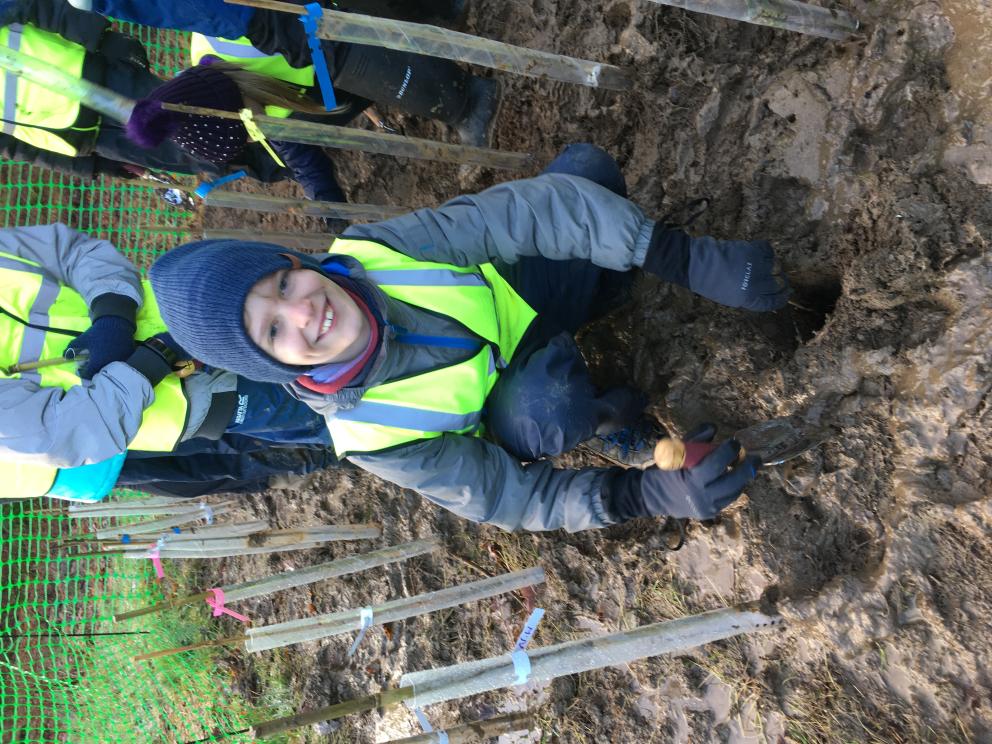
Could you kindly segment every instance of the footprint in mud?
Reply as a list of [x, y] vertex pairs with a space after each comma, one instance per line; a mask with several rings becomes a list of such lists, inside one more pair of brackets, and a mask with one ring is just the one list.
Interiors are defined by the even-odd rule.
[[930, 536], [934, 546], [932, 554], [923, 562], [922, 570], [933, 607], [946, 625], [954, 629], [955, 635], [968, 647], [978, 650], [986, 648], [992, 625], [990, 619], [990, 598], [992, 594], [992, 574], [986, 569], [992, 562], [992, 551], [981, 531], [966, 523], [945, 521], [934, 523]]
[[626, 29], [630, 24], [632, 16], [630, 6], [625, 3], [617, 3], [607, 9], [604, 15], [604, 20], [609, 27], [618, 31]]
[[853, 576], [869, 581], [882, 565], [886, 547], [882, 525], [859, 524], [841, 511], [827, 512], [811, 500], [789, 500], [785, 495], [768, 493], [761, 501], [763, 508], [756, 508], [754, 497], [751, 502], [752, 517], [757, 531], [765, 535], [765, 558], [770, 569], [778, 575], [778, 582], [768, 590], [781, 597], [798, 598], [815, 594], [832, 579], [839, 576]]

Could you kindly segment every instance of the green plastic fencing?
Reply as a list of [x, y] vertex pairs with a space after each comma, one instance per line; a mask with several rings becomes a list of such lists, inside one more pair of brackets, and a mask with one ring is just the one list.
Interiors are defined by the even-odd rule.
[[[150, 620], [113, 623], [113, 612], [163, 599], [149, 561], [106, 556], [71, 558], [62, 541], [94, 528], [108, 526], [109, 519], [78, 520], [43, 512], [51, 503], [15, 502], [0, 505], [0, 702], [2, 741], [23, 743], [74, 742], [181, 742], [210, 737], [216, 731], [233, 731], [245, 728], [246, 713], [237, 699], [228, 699], [225, 680], [216, 676], [216, 663], [204, 654], [183, 654], [136, 666], [131, 657], [149, 649], [187, 642], [173, 617], [150, 616]], [[205, 606], [199, 613], [203, 623], [211, 622]], [[127, 498], [129, 492], [116, 492], [115, 498]], [[226, 741], [248, 741], [243, 737], [232, 737]]]
[[[107, 556], [68, 558], [60, 541], [107, 524], [108, 520], [76, 520], [46, 510], [65, 507], [64, 502], [0, 502], [0, 740], [3, 744], [135, 742], [184, 742], [244, 728], [249, 717], [237, 698], [230, 695], [213, 658], [193, 652], [135, 666], [130, 657], [142, 651], [185, 643], [174, 617], [114, 624], [111, 613], [164, 598], [149, 562]], [[0, 228], [59, 222], [110, 240], [141, 266], [187, 236], [180, 226], [173, 232], [160, 230], [162, 225], [183, 225], [189, 218], [160, 199], [155, 185], [104, 179], [91, 183], [23, 164], [0, 160]], [[181, 34], [124, 26], [145, 42], [156, 73], [168, 77], [187, 63], [188, 40]], [[112, 498], [129, 498], [134, 493], [117, 491]], [[203, 623], [211, 622], [205, 606], [200, 613]], [[224, 741], [249, 741], [236, 735]]]
[[[186, 238], [186, 233], [181, 226], [188, 221], [184, 214], [164, 201], [156, 191], [162, 187], [150, 182], [100, 178], [90, 183], [64, 174], [0, 158], [0, 227], [24, 226], [62, 222], [72, 227], [109, 240], [126, 253], [141, 267], [146, 267], [155, 256]], [[188, 35], [172, 31], [161, 31], [121, 23], [120, 29], [141, 39], [147, 49], [153, 71], [161, 77], [170, 77], [188, 65]], [[157, 231], [150, 228], [177, 225], [177, 232]]]

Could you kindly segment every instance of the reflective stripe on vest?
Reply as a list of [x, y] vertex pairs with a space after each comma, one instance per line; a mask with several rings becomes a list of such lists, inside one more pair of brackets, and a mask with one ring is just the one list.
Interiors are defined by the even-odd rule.
[[[77, 292], [52, 280], [35, 263], [0, 252], [0, 367], [59, 356], [74, 334], [86, 330], [90, 325], [87, 302]], [[185, 428], [188, 406], [181, 380], [171, 374], [155, 388], [155, 401], [143, 412], [142, 423], [129, 448], [137, 450], [168, 452], [176, 446]], [[47, 479], [47, 489], [55, 479], [56, 469], [30, 465], [20, 474], [9, 462], [0, 462], [0, 495], [18, 498], [9, 484], [20, 481], [26, 489]], [[73, 365], [60, 365], [23, 373], [12, 377], [29, 380], [42, 387], [55, 387], [67, 390], [78, 385], [87, 385], [76, 375]], [[136, 338], [146, 338], [166, 330], [150, 287], [144, 282], [144, 300], [137, 317]], [[0, 372], [0, 381], [6, 377]]]
[[[190, 52], [193, 64], [199, 64], [204, 56], [213, 55], [225, 61], [237, 64], [248, 71], [274, 78], [300, 87], [309, 88], [315, 85], [314, 67], [296, 68], [292, 67], [281, 54], [268, 55], [255, 48], [246, 37], [232, 40], [192, 33]], [[266, 106], [266, 115], [286, 118], [293, 112], [289, 109], [275, 106]]]
[[332, 243], [331, 252], [350, 256], [362, 263], [368, 276], [389, 296], [455, 320], [488, 342], [474, 355], [461, 362], [369, 388], [355, 407], [337, 412], [327, 421], [337, 455], [379, 451], [417, 440], [438, 437], [445, 433], [479, 434], [485, 401], [498, 379], [497, 366], [506, 366], [536, 314], [489, 264], [472, 268], [412, 259], [376, 242], [343, 238]]
[[[17, 118], [17, 94], [19, 77], [7, 69], [4, 74], [3, 133], [9, 135], [13, 135], [15, 130], [15, 122]], [[11, 24], [8, 29], [7, 47], [13, 51], [19, 51], [21, 43], [23, 26], [19, 24]]]
[[437, 285], [470, 286], [483, 287], [487, 286], [484, 278], [477, 274], [458, 274], [446, 269], [398, 269], [386, 271], [374, 271], [368, 272], [368, 277], [377, 284], [400, 286], [426, 286]]
[[[209, 45], [214, 54], [218, 56], [222, 55], [239, 59], [258, 59], [267, 58], [274, 55], [269, 55], [256, 48], [244, 37], [240, 40], [233, 41], [213, 36], [203, 36], [204, 41]], [[194, 59], [194, 64], [198, 64], [200, 59]]]
[[[76, 147], [53, 130], [63, 130], [71, 128], [79, 117], [80, 102], [53, 92], [41, 86], [22, 79], [6, 70], [3, 81], [2, 131], [35, 147], [73, 157], [79, 152]], [[86, 53], [82, 46], [66, 40], [56, 34], [37, 28], [32, 25], [11, 24], [0, 29], [0, 44], [57, 66], [70, 75], [81, 77]]]
[[335, 450], [340, 458], [351, 453], [381, 451], [417, 440], [435, 438], [447, 432], [471, 435], [480, 433], [484, 403], [498, 379], [491, 348], [486, 346], [470, 359], [409, 378], [376, 386], [368, 391], [354, 408], [338, 412], [327, 420]]

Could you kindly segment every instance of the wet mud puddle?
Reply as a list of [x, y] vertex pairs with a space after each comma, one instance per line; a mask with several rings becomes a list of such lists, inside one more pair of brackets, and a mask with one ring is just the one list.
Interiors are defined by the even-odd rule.
[[992, 184], [992, 2], [988, 0], [947, 0], [940, 6], [953, 27], [955, 38], [945, 54], [947, 78], [952, 90], [951, 102], [958, 110], [947, 111], [949, 120], [956, 125], [952, 128], [945, 152], [945, 163], [965, 166], [978, 184]]

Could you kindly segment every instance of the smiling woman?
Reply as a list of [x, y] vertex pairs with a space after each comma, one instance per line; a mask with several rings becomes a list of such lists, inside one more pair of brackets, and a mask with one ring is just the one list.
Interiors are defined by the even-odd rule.
[[[347, 228], [324, 257], [290, 252], [277, 246], [235, 241], [205, 241], [178, 247], [158, 260], [149, 273], [169, 330], [189, 353], [211, 366], [235, 370], [252, 379], [282, 383], [324, 417], [336, 454], [403, 487], [411, 488], [467, 518], [511, 529], [587, 529], [646, 515], [710, 518], [736, 499], [761, 462], [751, 456], [738, 463], [739, 444], [728, 440], [690, 470], [664, 471], [647, 465], [660, 426], [643, 415], [644, 396], [628, 386], [600, 392], [592, 383], [573, 334], [622, 300], [637, 266], [731, 306], [770, 311], [784, 304], [790, 293], [768, 243], [695, 238], [651, 220], [624, 196], [624, 181], [615, 160], [591, 145], [572, 146], [538, 178], [514, 182], [383, 222]], [[546, 457], [615, 434], [624, 468], [554, 469]]]
[[250, 289], [245, 299], [244, 322], [250, 338], [274, 358], [286, 364], [310, 367], [353, 360], [369, 347], [372, 327], [368, 309], [359, 307], [361, 300], [324, 275], [310, 269], [294, 268], [279, 271], [260, 280]]

